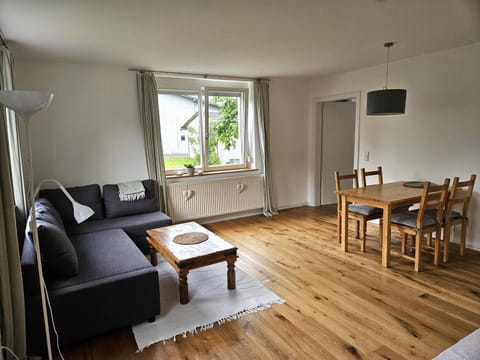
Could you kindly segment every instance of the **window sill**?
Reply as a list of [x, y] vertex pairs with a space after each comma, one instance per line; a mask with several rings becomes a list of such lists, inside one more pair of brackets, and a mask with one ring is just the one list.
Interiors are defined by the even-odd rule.
[[214, 171], [204, 172], [200, 174], [188, 175], [190, 174], [174, 174], [168, 175], [166, 176], [167, 180], [174, 179], [182, 179], [197, 178], [208, 177], [214, 175], [224, 175], [248, 173], [254, 172], [258, 170], [259, 169], [254, 168], [252, 169], [248, 168], [250, 169], [240, 169], [228, 170]]

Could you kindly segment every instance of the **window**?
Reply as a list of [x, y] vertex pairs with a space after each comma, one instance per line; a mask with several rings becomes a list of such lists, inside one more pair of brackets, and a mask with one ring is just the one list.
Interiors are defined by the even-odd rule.
[[186, 164], [191, 164], [205, 172], [220, 171], [248, 168], [248, 141], [247, 130], [248, 88], [233, 88], [201, 87], [198, 91], [186, 90], [159, 90], [158, 95], [159, 110], [165, 166], [167, 174], [183, 173]]

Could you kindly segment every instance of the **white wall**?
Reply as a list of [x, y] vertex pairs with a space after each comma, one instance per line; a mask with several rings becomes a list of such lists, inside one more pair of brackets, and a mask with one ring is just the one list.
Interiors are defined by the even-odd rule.
[[[407, 88], [406, 114], [394, 116], [366, 116], [366, 95], [369, 90], [382, 88], [385, 76], [385, 66], [376, 66], [329, 77], [310, 80], [309, 91], [310, 103], [314, 97], [324, 97], [361, 90], [360, 144], [360, 167], [375, 168], [378, 164], [383, 166], [385, 181], [404, 180], [428, 180], [439, 183], [446, 177], [458, 176], [462, 179], [466, 179], [473, 173], [480, 175], [480, 43], [443, 51], [394, 62], [390, 66], [389, 88]], [[471, 207], [470, 217], [471, 221], [467, 242], [468, 246], [480, 249], [480, 181], [478, 181]], [[370, 162], [363, 161], [363, 154], [370, 151]], [[455, 239], [459, 238], [458, 231]]]
[[285, 208], [306, 205], [307, 201], [308, 165], [308, 136], [309, 132], [308, 121], [308, 83], [306, 79], [280, 78], [271, 80], [270, 87], [270, 138], [272, 171], [273, 175], [274, 203], [280, 208]]
[[[137, 107], [135, 74], [122, 67], [16, 60], [15, 79], [17, 89], [53, 91], [56, 95], [50, 107], [37, 115], [32, 122], [32, 143], [35, 183], [47, 178], [55, 178], [67, 186], [97, 183], [114, 183], [147, 177], [142, 136]], [[276, 79], [271, 82], [270, 92], [271, 104], [271, 125], [274, 198], [277, 205], [283, 208], [306, 204], [308, 160], [308, 144], [306, 140], [308, 132], [307, 103], [307, 80]], [[161, 85], [167, 89], [170, 85], [166, 79]]]
[[67, 186], [96, 183], [100, 184], [147, 178], [143, 144], [136, 97], [135, 73], [129, 72], [127, 68], [47, 62], [17, 60], [14, 65], [15, 85], [17, 89], [52, 91], [54, 96], [51, 106], [34, 117], [31, 126], [34, 175], [36, 183], [46, 178], [55, 178]]

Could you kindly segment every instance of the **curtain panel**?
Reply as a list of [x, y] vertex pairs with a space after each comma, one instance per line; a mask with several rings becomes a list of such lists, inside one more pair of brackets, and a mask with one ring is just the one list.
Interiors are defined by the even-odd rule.
[[[15, 113], [7, 108], [6, 115], [6, 124], [11, 171], [15, 203], [20, 217], [20, 223], [24, 222], [27, 216], [28, 208], [28, 202], [26, 192], [28, 184], [25, 183], [22, 156], [27, 153], [22, 146], [24, 140], [25, 126], [23, 122], [17, 122]], [[0, 89], [5, 90], [13, 90], [13, 77], [12, 73], [13, 65], [13, 56], [6, 47], [0, 45]]]
[[254, 81], [255, 106], [255, 110], [257, 121], [257, 128], [261, 158], [264, 170], [263, 182], [264, 194], [264, 203], [263, 214], [268, 217], [271, 217], [278, 214], [277, 210], [274, 208], [272, 200], [271, 169], [269, 142], [269, 124], [270, 120], [269, 107], [269, 80], [260, 79]]
[[[6, 346], [12, 350], [21, 359], [26, 359], [26, 340], [25, 317], [22, 275], [21, 271], [19, 245], [17, 236], [17, 232], [15, 212], [15, 206], [11, 176], [7, 131], [7, 124], [4, 107], [0, 105], [0, 317], [2, 345]], [[6, 359], [13, 359], [10, 354], [6, 354]], [[4, 68], [2, 63], [2, 74]]]
[[141, 122], [143, 133], [147, 169], [149, 177], [155, 180], [157, 184], [157, 192], [160, 208], [160, 210], [168, 215], [168, 206], [166, 186], [166, 180], [161, 133], [158, 103], [158, 98], [157, 87], [155, 77], [153, 72], [137, 71], [137, 92]]

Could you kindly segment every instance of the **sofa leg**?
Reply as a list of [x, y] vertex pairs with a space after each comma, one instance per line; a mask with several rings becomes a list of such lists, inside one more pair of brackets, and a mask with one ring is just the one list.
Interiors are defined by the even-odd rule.
[[152, 317], [147, 320], [151, 323], [153, 323], [155, 320], [155, 316]]

